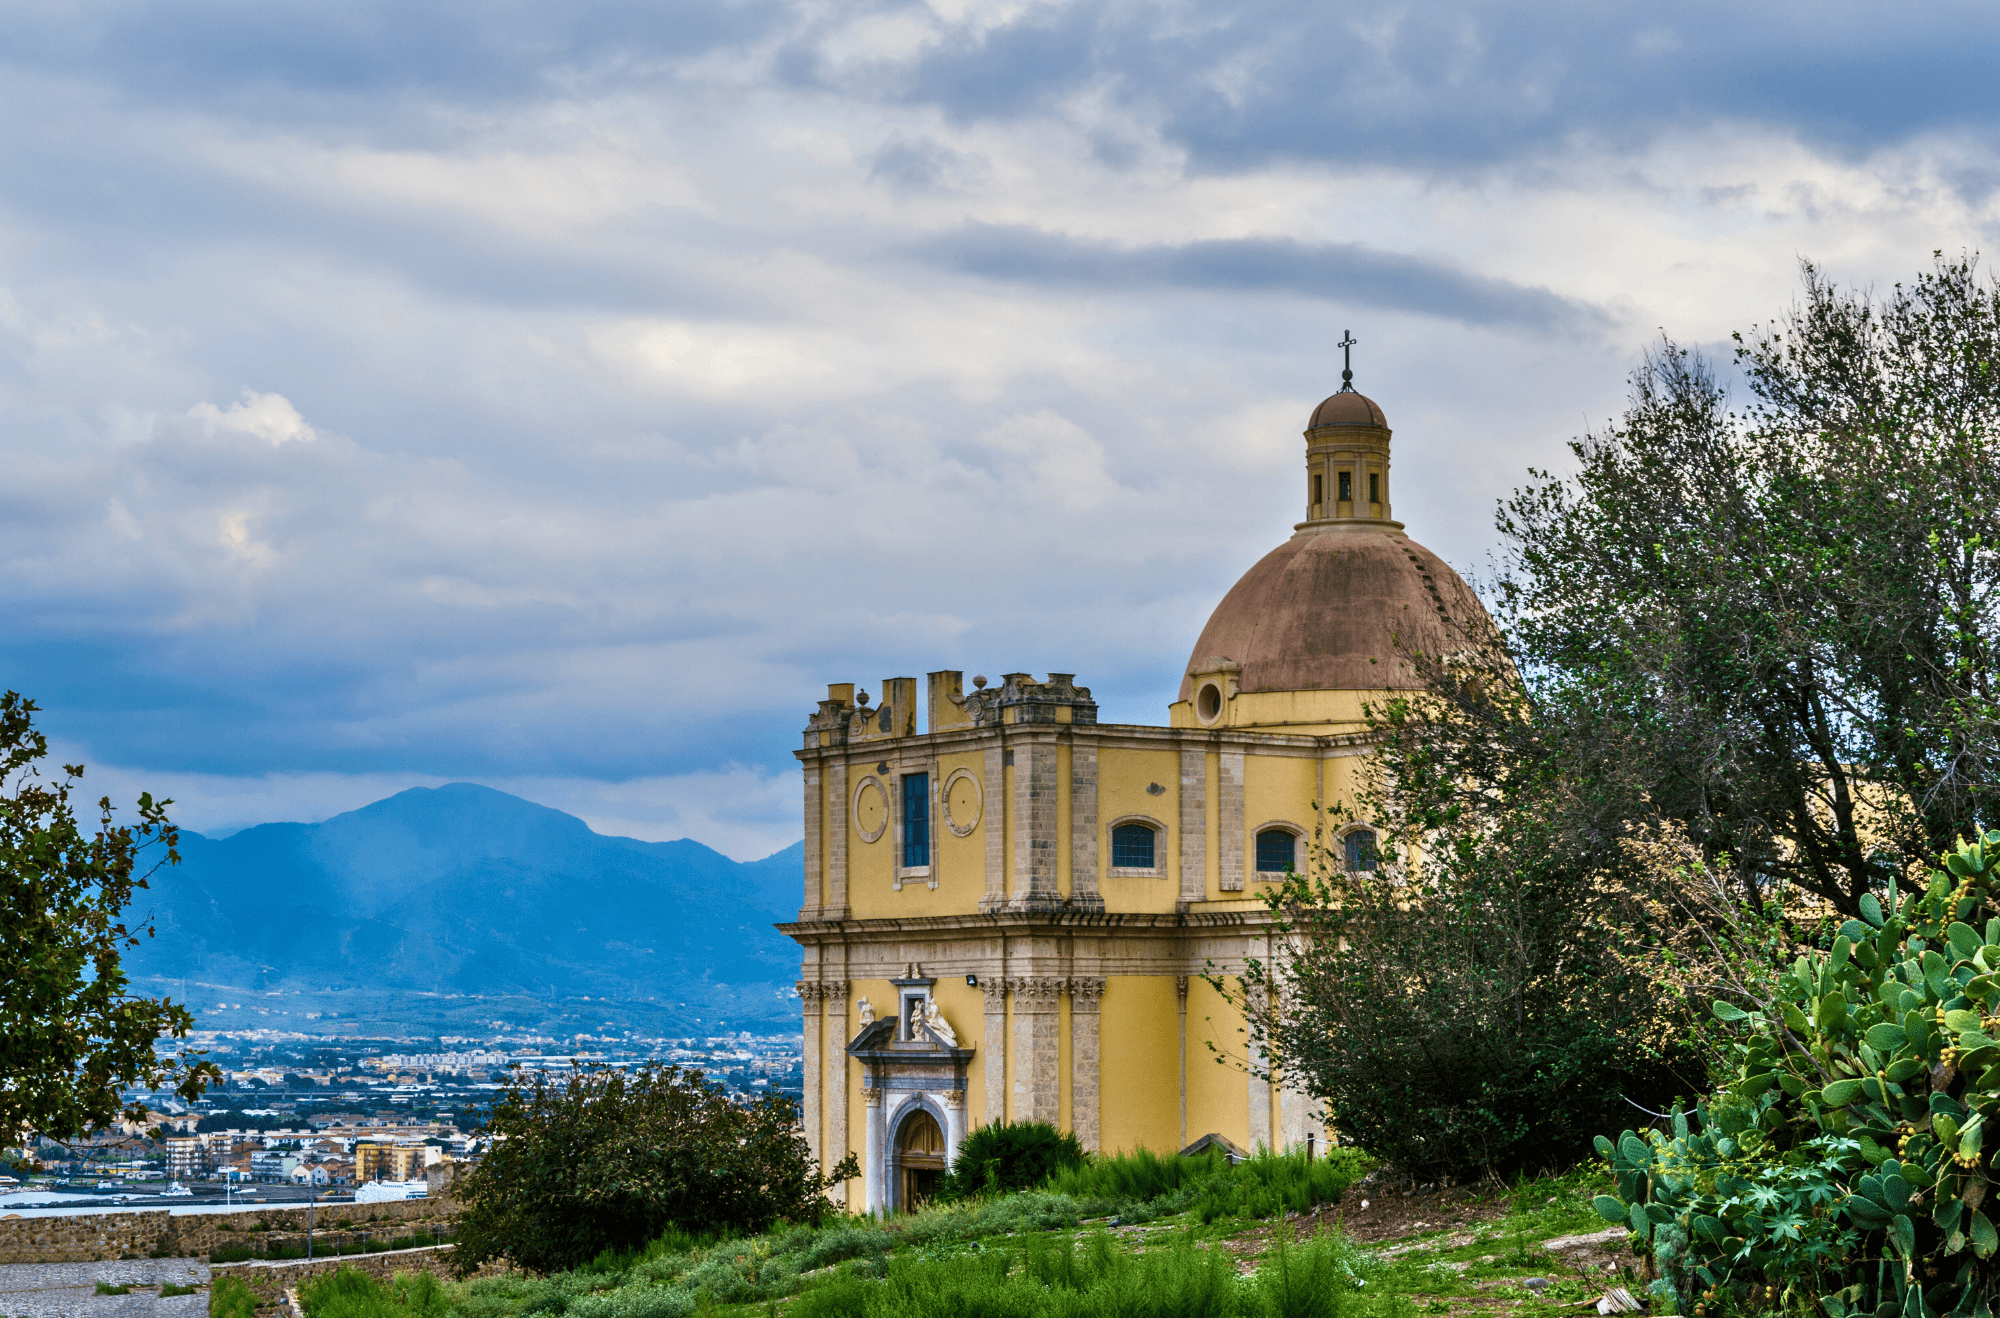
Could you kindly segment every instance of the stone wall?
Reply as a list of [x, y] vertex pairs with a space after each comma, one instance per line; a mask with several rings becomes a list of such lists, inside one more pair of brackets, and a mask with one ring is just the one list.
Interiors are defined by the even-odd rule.
[[[272, 1244], [304, 1241], [309, 1211], [302, 1207], [263, 1209], [224, 1214], [198, 1213], [176, 1215], [165, 1209], [39, 1217], [11, 1216], [0, 1219], [0, 1263], [88, 1262], [150, 1256], [205, 1257], [215, 1249], [236, 1246], [267, 1247]], [[449, 1226], [458, 1206], [450, 1201], [409, 1200], [372, 1204], [322, 1204], [312, 1211], [316, 1237], [332, 1240], [358, 1240], [364, 1230], [374, 1237], [407, 1235], [428, 1227]]]
[[[259, 1310], [278, 1307], [286, 1290], [295, 1290], [304, 1280], [347, 1267], [386, 1279], [398, 1273], [430, 1272], [442, 1279], [452, 1278], [448, 1259], [454, 1247], [447, 1245], [436, 1248], [413, 1249], [337, 1259], [276, 1262], [250, 1262], [216, 1265], [211, 1270], [211, 1282], [220, 1281], [224, 1276], [235, 1277], [245, 1283], [257, 1296]], [[473, 1272], [475, 1276], [497, 1275], [508, 1270], [504, 1264], [491, 1261]]]

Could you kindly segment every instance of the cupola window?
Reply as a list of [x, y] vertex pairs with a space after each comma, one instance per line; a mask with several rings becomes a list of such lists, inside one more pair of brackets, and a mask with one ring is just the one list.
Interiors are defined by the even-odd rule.
[[1323, 502], [1323, 475], [1314, 472], [1311, 483], [1311, 502], [1316, 506]]
[[1155, 868], [1156, 838], [1155, 830], [1144, 824], [1128, 823], [1115, 826], [1111, 832], [1112, 867], [1120, 869], [1140, 869], [1149, 870]]
[[1288, 830], [1274, 828], [1261, 831], [1256, 838], [1256, 870], [1260, 873], [1282, 873], [1294, 870], [1296, 862], [1296, 836]]
[[1353, 497], [1352, 490], [1352, 473], [1347, 471], [1340, 471], [1338, 475], [1337, 487], [1339, 500], [1351, 502]]
[[1380, 476], [1376, 473], [1369, 473], [1369, 487], [1370, 501], [1376, 503], [1381, 502], [1380, 487]]

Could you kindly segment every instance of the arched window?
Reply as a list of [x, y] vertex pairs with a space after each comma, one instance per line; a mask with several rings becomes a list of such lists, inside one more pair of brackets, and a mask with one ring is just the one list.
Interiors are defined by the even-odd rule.
[[1156, 831], [1148, 825], [1136, 823], [1125, 823], [1111, 829], [1112, 867], [1122, 869], [1156, 869]]
[[1374, 871], [1379, 868], [1378, 838], [1375, 832], [1368, 829], [1357, 829], [1344, 836], [1345, 857], [1348, 870], [1359, 872]]
[[1258, 873], [1280, 873], [1295, 869], [1297, 836], [1285, 829], [1271, 828], [1259, 832], [1256, 837], [1256, 850], [1255, 867]]

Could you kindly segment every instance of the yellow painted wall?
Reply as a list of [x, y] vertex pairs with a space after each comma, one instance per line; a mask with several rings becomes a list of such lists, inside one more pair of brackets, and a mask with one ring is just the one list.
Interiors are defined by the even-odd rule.
[[1301, 874], [1308, 871], [1317, 813], [1312, 808], [1315, 789], [1315, 760], [1306, 757], [1264, 756], [1246, 754], [1245, 769], [1244, 851], [1247, 876], [1253, 881], [1272, 882], [1282, 877], [1275, 873], [1259, 873], [1256, 869], [1256, 832], [1270, 823], [1288, 823], [1304, 831], [1294, 847], [1295, 865]]
[[1195, 976], [1190, 983], [1188, 1006], [1188, 1138], [1191, 1142], [1213, 1131], [1248, 1149], [1248, 1087], [1246, 1074], [1234, 1065], [1217, 1063], [1218, 1054], [1205, 1045], [1212, 1041], [1225, 1057], [1243, 1058], [1244, 1036], [1238, 1033], [1243, 1019], [1205, 980]]
[[[1108, 910], [1124, 912], [1171, 912], [1178, 897], [1169, 861], [1178, 831], [1178, 759], [1174, 752], [1104, 746], [1099, 753], [1098, 822], [1099, 889]], [[1145, 815], [1162, 823], [1162, 836], [1156, 841], [1156, 855], [1169, 878], [1110, 877], [1110, 822], [1128, 814]], [[1158, 796], [1147, 794], [1146, 787], [1154, 782], [1166, 789]]]
[[1179, 1060], [1175, 1040], [1177, 1000], [1173, 976], [1133, 976], [1109, 978], [1102, 1001], [1100, 1024], [1100, 1148], [1107, 1152], [1128, 1151], [1143, 1146], [1163, 1155], [1179, 1148]]

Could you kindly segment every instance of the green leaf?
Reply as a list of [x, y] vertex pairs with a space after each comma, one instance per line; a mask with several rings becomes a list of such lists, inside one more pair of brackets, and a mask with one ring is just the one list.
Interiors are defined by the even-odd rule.
[[1947, 1029], [1953, 1033], [1977, 1032], [1980, 1028], [1981, 1017], [1979, 1012], [1964, 1009], [1946, 1011], [1944, 1020]]
[[1830, 1107], [1844, 1107], [1851, 1103], [1861, 1093], [1862, 1085], [1860, 1079], [1845, 1079], [1825, 1086], [1821, 1093], [1821, 1102]]
[[1901, 1057], [1891, 1063], [1885, 1070], [1888, 1080], [1900, 1084], [1906, 1082], [1925, 1072], [1927, 1068], [1921, 1060], [1913, 1057]]
[[1746, 1077], [1729, 1086], [1730, 1092], [1742, 1098], [1749, 1099], [1757, 1098], [1770, 1088], [1776, 1077], [1775, 1072], [1767, 1072], [1760, 1075]]
[[1840, 1207], [1857, 1225], [1866, 1230], [1880, 1229], [1890, 1221], [1891, 1215], [1887, 1210], [1859, 1194], [1847, 1196]]
[[[1607, 1160], [1613, 1160], [1615, 1151], [1609, 1139], [1601, 1134], [1594, 1138], [1593, 1145], [1597, 1152]], [[1623, 1215], [1621, 1210], [1620, 1217], [1621, 1221]]]
[[1906, 1260], [1913, 1260], [1915, 1248], [1914, 1226], [1909, 1216], [1900, 1214], [1895, 1216], [1888, 1228], [1889, 1242], [1899, 1255]]
[[1711, 1009], [1716, 1018], [1725, 1022], [1732, 1023], [1740, 1022], [1748, 1019], [1748, 1014], [1739, 1008], [1725, 1001], [1718, 999], [1712, 1003]]
[[1832, 1030], [1847, 1020], [1848, 1006], [1845, 994], [1829, 992], [1821, 997], [1815, 1007], [1814, 1021], [1823, 1030]]
[[1628, 1206], [1627, 1220], [1631, 1230], [1643, 1240], [1651, 1239], [1651, 1223], [1643, 1204], [1635, 1202]]
[[1626, 1205], [1616, 1198], [1608, 1195], [1598, 1195], [1593, 1198], [1593, 1207], [1604, 1220], [1615, 1223], [1625, 1223], [1628, 1218]]
[[1901, 1026], [1885, 1022], [1871, 1027], [1865, 1035], [1866, 1042], [1872, 1047], [1883, 1054], [1891, 1054], [1907, 1044], [1908, 1036]]
[[1991, 1257], [2000, 1246], [2000, 1232], [1996, 1232], [1994, 1224], [1980, 1211], [1975, 1210], [1970, 1213], [1970, 1236], [1975, 1254], [1982, 1259]]
[[1781, 1013], [1787, 1026], [1795, 1032], [1803, 1034], [1809, 1029], [1809, 1022], [1802, 1009], [1792, 1002], [1783, 1002], [1781, 1006]]
[[1880, 901], [1872, 894], [1864, 894], [1857, 903], [1860, 915], [1869, 924], [1879, 929], [1885, 923]]
[[1973, 958], [1983, 944], [1980, 934], [1963, 922], [1953, 921], [1947, 929], [1947, 938], [1953, 951], [1960, 960], [1967, 960]]

